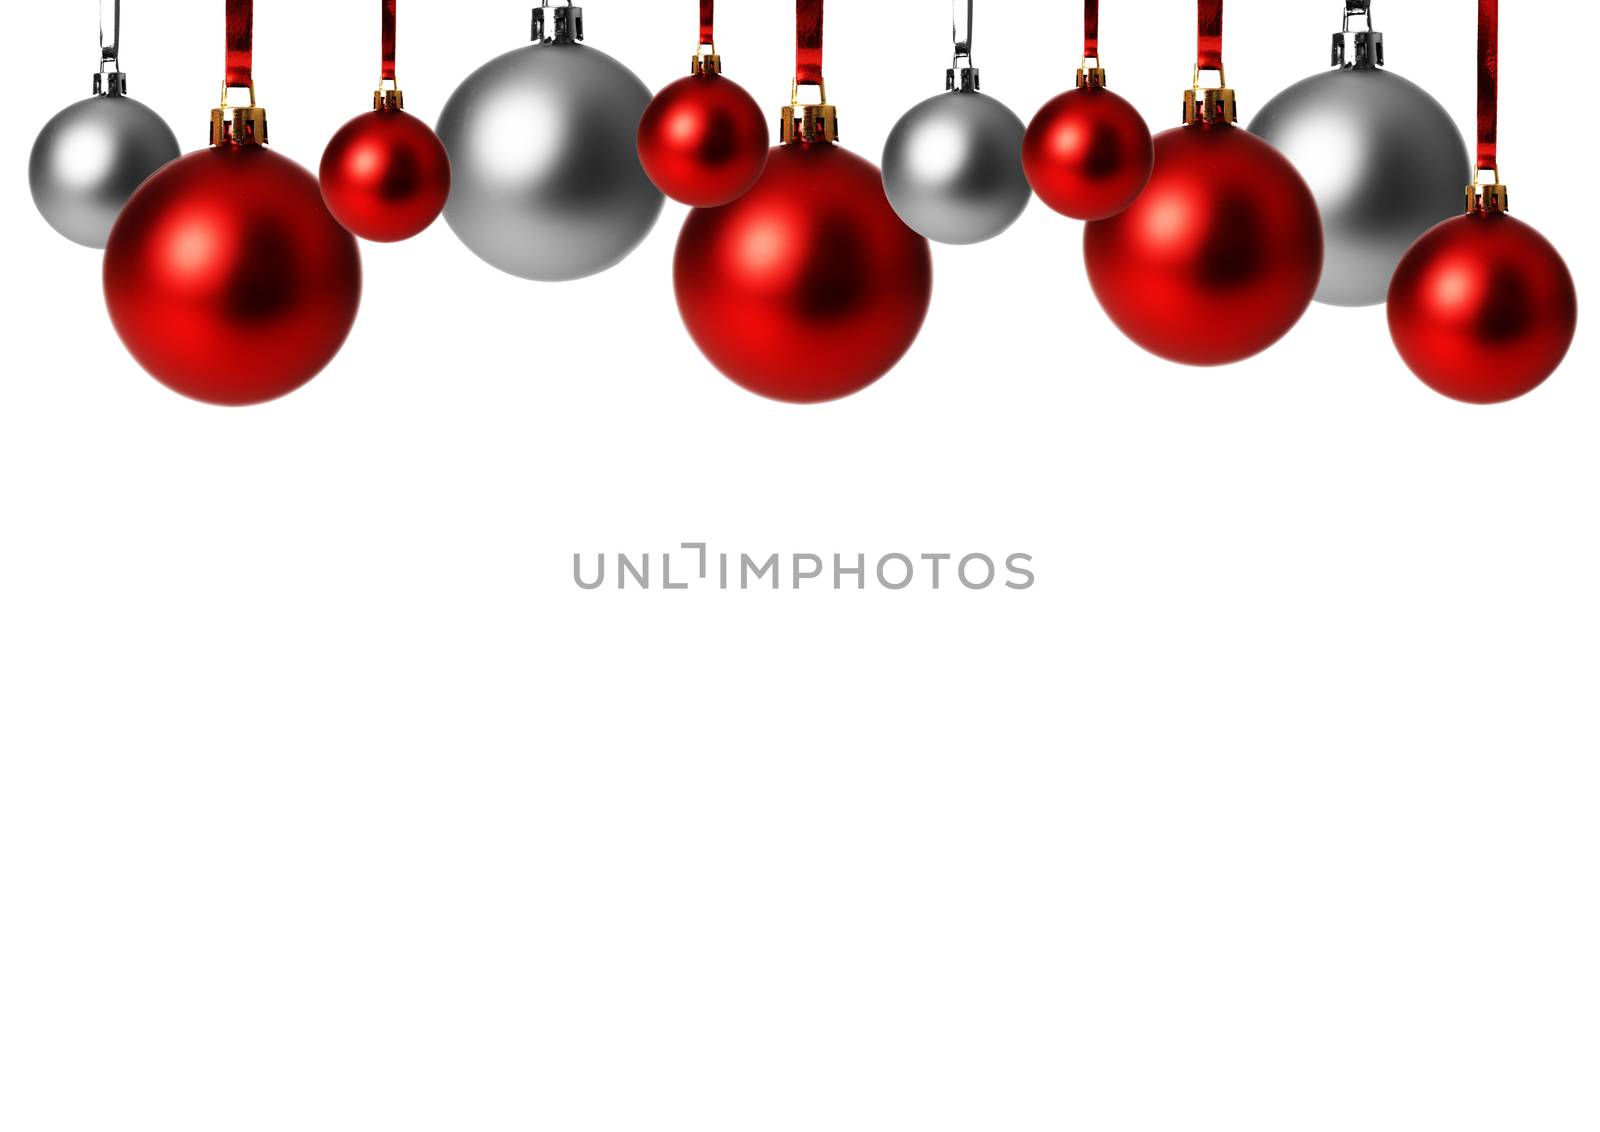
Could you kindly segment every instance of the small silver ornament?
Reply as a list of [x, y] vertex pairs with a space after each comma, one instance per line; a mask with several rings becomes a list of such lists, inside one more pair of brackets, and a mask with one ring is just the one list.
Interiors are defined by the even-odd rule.
[[93, 81], [94, 97], [72, 104], [53, 117], [38, 134], [29, 159], [29, 181], [33, 199], [42, 216], [61, 235], [84, 246], [103, 250], [115, 220], [128, 200], [150, 175], [181, 154], [177, 137], [163, 119], [150, 108], [127, 95], [126, 75], [119, 70], [120, 0], [106, 0], [102, 5], [102, 64]]
[[[1316, 195], [1325, 231], [1326, 261], [1316, 300], [1327, 304], [1356, 307], [1384, 303], [1395, 268], [1416, 239], [1434, 225], [1460, 212], [1463, 188], [1472, 177], [1466, 143], [1448, 112], [1421, 87], [1384, 69], [1383, 34], [1372, 30], [1370, 1], [1345, 3], [1344, 31], [1335, 35], [1333, 62], [1338, 69], [1313, 76], [1286, 89], [1261, 109], [1248, 128], [1283, 152], [1298, 168]], [[1351, 31], [1351, 20], [1366, 17], [1366, 31]]]
[[1026, 126], [1012, 110], [980, 90], [979, 73], [971, 58], [972, 0], [955, 0], [955, 62], [947, 74], [947, 93], [930, 98], [909, 110], [890, 131], [882, 162], [886, 193], [895, 211], [908, 226], [925, 237], [942, 243], [962, 245], [980, 243], [1002, 234], [1022, 215], [1032, 195], [1021, 161]]
[[639, 78], [610, 55], [583, 45], [583, 9], [546, 2], [534, 12], [534, 44], [498, 57], [468, 76], [444, 106], [437, 131], [451, 159], [454, 183], [443, 215], [466, 247], [491, 265], [524, 279], [553, 282], [577, 279], [606, 270], [626, 258], [648, 235], [664, 207], [664, 196], [647, 178], [637, 152], [637, 129], [652, 94]]

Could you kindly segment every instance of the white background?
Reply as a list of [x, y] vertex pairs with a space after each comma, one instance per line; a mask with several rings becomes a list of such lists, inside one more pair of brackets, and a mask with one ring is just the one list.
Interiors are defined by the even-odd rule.
[[[607, 276], [560, 288], [522, 283], [483, 267], [440, 225], [406, 246], [365, 248], [365, 309], [346, 351], [302, 393], [248, 412], [189, 404], [141, 374], [107, 325], [95, 254], [61, 242], [32, 210], [24, 170], [34, 131], [87, 87], [95, 56], [93, 4], [10, 5], [4, 51], [6, 349], [0, 417], [0, 1126], [11, 1132], [402, 1130], [953, 1130], [1592, 1130], [1600, 1125], [1600, 822], [1596, 385], [1590, 335], [1543, 391], [1501, 409], [1463, 408], [1425, 390], [1393, 355], [1382, 312], [1314, 308], [1288, 341], [1247, 365], [1194, 372], [1144, 356], [1098, 313], [1083, 278], [1076, 226], [1035, 205], [1012, 234], [980, 249], [938, 249], [934, 314], [906, 364], [855, 400], [802, 410], [749, 397], [704, 365], [677, 320], [669, 279], [677, 206], [636, 256]], [[1591, 6], [1509, 5], [1504, 23], [1504, 160], [1516, 210], [1564, 249], [1586, 300], [1595, 294]], [[660, 551], [691, 539], [737, 553], [1031, 552], [1040, 580], [1031, 592], [581, 593], [570, 581], [572, 553]], [[279, 150], [313, 166], [333, 129], [366, 106], [377, 67], [374, 3], [260, 3], [257, 80]], [[945, 4], [834, 0], [827, 70], [849, 144], [874, 157], [897, 114], [942, 86], [949, 44]], [[200, 145], [221, 72], [221, 2], [128, 0], [124, 60], [134, 91]], [[411, 109], [431, 119], [471, 68], [526, 38], [527, 0], [403, 2], [400, 71]], [[1025, 115], [1070, 82], [1078, 55], [1078, 5], [983, 0], [977, 48], [986, 88]], [[1160, 128], [1174, 124], [1194, 56], [1191, 2], [1109, 0], [1103, 45], [1112, 82]], [[1228, 72], [1247, 112], [1325, 62], [1339, 4], [1235, 0], [1228, 8]], [[1473, 3], [1380, 4], [1392, 67], [1435, 91], [1466, 128], [1473, 105]], [[694, 3], [593, 0], [589, 38], [658, 87], [680, 74], [694, 43]], [[791, 10], [776, 0], [724, 0], [719, 43], [729, 72], [775, 112], [788, 93]]]

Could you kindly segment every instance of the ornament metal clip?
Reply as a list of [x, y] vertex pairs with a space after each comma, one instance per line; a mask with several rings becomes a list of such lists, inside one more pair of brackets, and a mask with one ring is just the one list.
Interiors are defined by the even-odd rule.
[[837, 108], [828, 104], [825, 83], [817, 82], [818, 102], [810, 104], [801, 104], [799, 97], [800, 83], [796, 79], [791, 86], [791, 103], [782, 110], [780, 122], [780, 139], [783, 144], [800, 143], [836, 143], [839, 139]]
[[1212, 87], [1201, 87], [1201, 68], [1197, 66], [1194, 71], [1193, 87], [1185, 93], [1185, 101], [1183, 122], [1187, 125], [1197, 122], [1209, 124], [1231, 124], [1237, 121], [1237, 101], [1235, 91], [1228, 87], [1224, 69], [1219, 66], [1216, 70], [1219, 85]]
[[975, 92], [981, 90], [980, 71], [974, 66], [972, 52], [974, 17], [974, 0], [953, 0], [953, 41], [954, 49], [952, 67], [947, 71], [946, 90], [953, 92]]
[[229, 94], [232, 89], [225, 79], [222, 86], [220, 107], [211, 112], [210, 144], [214, 146], [227, 145], [265, 145], [268, 140], [267, 114], [265, 109], [257, 106], [255, 89], [253, 81], [243, 88], [248, 90], [250, 99], [248, 107], [229, 107]]
[[[1372, 18], [1373, 0], [1346, 0], [1342, 30], [1333, 36], [1332, 65], [1336, 67], [1350, 67], [1354, 69], [1371, 69], [1384, 66], [1384, 38], [1382, 33], [1374, 30]], [[1362, 17], [1366, 19], [1366, 30], [1351, 31], [1351, 20]]]
[[[1509, 195], [1507, 186], [1500, 178], [1498, 166], [1486, 170], [1481, 168], [1476, 171], [1473, 182], [1466, 188], [1466, 210], [1469, 214], [1476, 213], [1505, 213], [1509, 211]], [[1486, 172], [1494, 176], [1491, 183], [1484, 183], [1483, 177]]]
[[690, 69], [691, 75], [710, 76], [722, 74], [722, 61], [720, 56], [716, 51], [715, 44], [702, 44], [697, 49], [691, 60]]
[[[558, 7], [549, 0], [544, 0], [541, 6], [532, 11], [532, 40], [537, 43], [566, 45], [580, 43], [584, 38], [584, 20], [582, 7], [571, 4], [570, 0]], [[547, 27], [546, 12], [551, 13]]]
[[93, 93], [98, 96], [115, 97], [127, 95], [127, 77], [120, 69], [119, 57], [120, 45], [120, 0], [100, 0], [100, 27], [101, 59], [99, 69], [93, 77]]
[[[1082, 58], [1076, 73], [1076, 88], [1104, 88], [1107, 82], [1106, 72], [1102, 65], [1102, 61], [1098, 55], [1091, 56], [1086, 54]], [[1094, 66], [1089, 65], [1092, 58]]]
[[[380, 79], [380, 83], [373, 96], [373, 106], [375, 110], [386, 111], [398, 111], [404, 109], [404, 102], [403, 91], [398, 87], [397, 80]], [[385, 83], [393, 84], [386, 88]]]

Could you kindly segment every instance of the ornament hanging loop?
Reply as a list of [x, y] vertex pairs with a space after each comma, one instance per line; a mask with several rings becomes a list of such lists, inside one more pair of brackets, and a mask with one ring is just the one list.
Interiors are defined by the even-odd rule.
[[[1184, 124], [1231, 124], [1237, 121], [1237, 102], [1235, 92], [1227, 85], [1223, 57], [1223, 20], [1224, 0], [1197, 0], [1198, 26], [1196, 61], [1191, 89], [1185, 92]], [[1216, 86], [1202, 86], [1201, 77], [1205, 72], [1216, 72], [1217, 78]]]
[[[542, 5], [532, 11], [532, 41], [536, 43], [567, 45], [581, 43], [584, 38], [584, 9], [565, 0], [559, 6], [551, 0], [543, 0]], [[545, 13], [549, 13], [548, 21]]]
[[699, 42], [691, 62], [690, 75], [709, 76], [722, 74], [722, 61], [716, 49], [714, 29], [715, 19], [714, 0], [700, 0], [700, 29]]
[[1099, 43], [1100, 34], [1099, 0], [1084, 0], [1084, 21], [1085, 25], [1083, 54], [1076, 75], [1076, 87], [1081, 88], [1100, 88], [1106, 86], [1106, 72], [1102, 64]]
[[[1383, 33], [1374, 30], [1372, 15], [1373, 0], [1346, 0], [1342, 30], [1333, 36], [1332, 66], [1366, 70], [1385, 66]], [[1365, 18], [1366, 26], [1364, 30], [1352, 30], [1352, 21]]]
[[121, 0], [100, 0], [100, 34], [101, 56], [99, 69], [93, 78], [93, 94], [111, 97], [121, 96], [127, 93], [126, 75], [120, 70], [120, 16]]
[[397, 80], [397, 0], [381, 0], [381, 61], [380, 80], [373, 96], [373, 108], [379, 111], [398, 111], [404, 109], [404, 97]]
[[953, 63], [947, 74], [946, 90], [950, 91], [971, 92], [981, 89], [979, 70], [973, 64], [972, 50], [975, 0], [953, 0], [952, 34], [953, 46]]
[[[823, 71], [824, 0], [796, 0], [796, 34], [795, 75], [792, 83], [790, 104], [782, 109], [780, 121], [780, 139], [783, 144], [832, 144], [839, 140], [837, 109], [828, 102]], [[799, 95], [800, 87], [817, 88], [818, 102], [802, 105]]]

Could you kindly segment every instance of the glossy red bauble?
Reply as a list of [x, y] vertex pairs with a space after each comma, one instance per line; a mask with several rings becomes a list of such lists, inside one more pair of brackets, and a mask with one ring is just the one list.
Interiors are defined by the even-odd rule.
[[361, 294], [361, 266], [356, 240], [329, 215], [314, 177], [301, 166], [261, 146], [221, 146], [193, 153], [167, 165], [137, 190], [112, 230], [104, 261], [104, 289], [113, 325], [132, 354], [152, 375], [181, 394], [218, 405], [245, 405], [268, 401], [294, 391], [321, 371], [339, 350], [353, 326]]
[[779, 401], [825, 402], [861, 391], [893, 368], [915, 342], [932, 300], [932, 258], [927, 241], [906, 227], [889, 205], [878, 168], [835, 145], [794, 143], [773, 150], [763, 176], [747, 194], [723, 208], [694, 210], [685, 223], [676, 251], [675, 282], [678, 304], [689, 332], [711, 362], [744, 388]]
[[430, 126], [401, 109], [385, 108], [365, 113], [351, 120], [331, 139], [320, 165], [320, 183], [324, 199], [333, 216], [353, 234], [379, 243], [406, 240], [424, 231], [440, 216], [449, 195], [452, 174], [446, 149]]
[[1085, 254], [1092, 290], [1115, 324], [1142, 347], [1168, 360], [1199, 366], [1228, 364], [1251, 357], [1280, 340], [1307, 311], [1321, 278], [1324, 249], [1320, 216], [1312, 192], [1290, 163], [1266, 142], [1230, 124], [1198, 123], [1162, 133], [1155, 139], [1155, 163], [1151, 181], [1134, 205], [1120, 215], [1085, 226]]
[[1101, 86], [1084, 86], [1058, 96], [1040, 110], [1029, 126], [1024, 140], [1023, 161], [1027, 178], [1039, 198], [1056, 211], [1079, 220], [1102, 220], [1123, 212], [1135, 201], [1149, 182], [1155, 158], [1151, 132], [1139, 112], [1122, 97]]
[[1502, 212], [1480, 210], [1443, 222], [1424, 234], [1404, 257], [1391, 283], [1387, 308], [1391, 333], [1402, 358], [1427, 385], [1445, 396], [1474, 404], [1495, 404], [1521, 397], [1539, 386], [1558, 369], [1576, 336], [1577, 298], [1572, 274], [1557, 250], [1536, 229]]
[[739, 198], [755, 184], [768, 160], [770, 133], [765, 113], [743, 87], [717, 73], [708, 73], [686, 76], [661, 90], [647, 107], [639, 126], [638, 147], [644, 171], [662, 192], [673, 199], [695, 207], [717, 207]]

